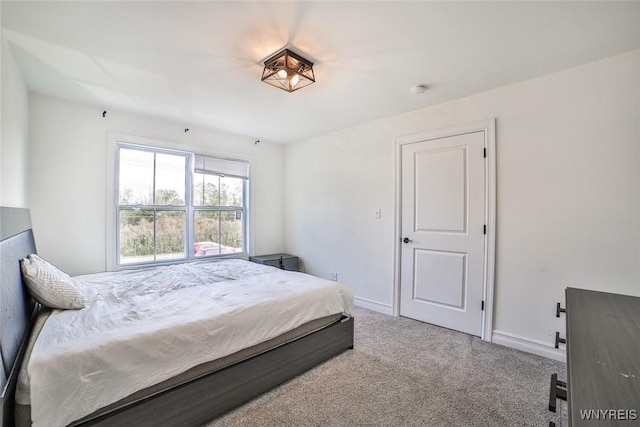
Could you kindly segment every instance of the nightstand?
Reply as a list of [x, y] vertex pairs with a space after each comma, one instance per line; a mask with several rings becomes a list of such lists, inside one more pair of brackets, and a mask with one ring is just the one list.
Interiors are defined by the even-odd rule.
[[279, 268], [284, 270], [295, 271], [299, 271], [299, 259], [297, 256], [281, 253], [275, 254], [256, 256], [250, 256], [249, 260], [256, 263], [261, 264], [267, 265]]

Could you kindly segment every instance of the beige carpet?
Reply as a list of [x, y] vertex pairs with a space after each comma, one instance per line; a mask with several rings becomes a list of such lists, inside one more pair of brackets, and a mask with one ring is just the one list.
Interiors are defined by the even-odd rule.
[[554, 372], [558, 372], [560, 378], [566, 378], [565, 364], [486, 342], [468, 335], [405, 318], [395, 318], [364, 309], [355, 308], [355, 348], [339, 355], [319, 366], [248, 403], [208, 423], [206, 427], [247, 426], [523, 426], [546, 426], [553, 420], [558, 426], [567, 425], [566, 417], [548, 411], [549, 377]]

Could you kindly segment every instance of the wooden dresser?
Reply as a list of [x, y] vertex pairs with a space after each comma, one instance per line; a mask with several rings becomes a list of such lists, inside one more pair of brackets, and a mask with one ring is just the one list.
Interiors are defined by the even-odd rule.
[[[559, 390], [559, 395], [567, 395], [569, 426], [640, 426], [640, 298], [629, 296], [572, 288], [566, 288], [566, 326], [567, 382]], [[550, 395], [550, 409], [555, 406], [556, 380], [552, 375], [552, 389]]]

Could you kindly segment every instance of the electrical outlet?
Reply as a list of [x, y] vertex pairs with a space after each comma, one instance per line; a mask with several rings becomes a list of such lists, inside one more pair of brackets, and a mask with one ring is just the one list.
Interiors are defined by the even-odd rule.
[[332, 272], [330, 275], [330, 280], [335, 281], [339, 280], [338, 279], [338, 275], [337, 272]]

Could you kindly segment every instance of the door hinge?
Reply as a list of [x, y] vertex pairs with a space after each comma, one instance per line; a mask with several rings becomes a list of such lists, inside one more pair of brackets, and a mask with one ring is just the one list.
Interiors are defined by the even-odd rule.
[[487, 156], [487, 150], [485, 147], [483, 150], [483, 157], [486, 158]]
[[484, 311], [485, 302], [484, 299], [481, 303], [481, 310]]
[[487, 233], [487, 228], [486, 223], [483, 227], [483, 234], [486, 235]]

